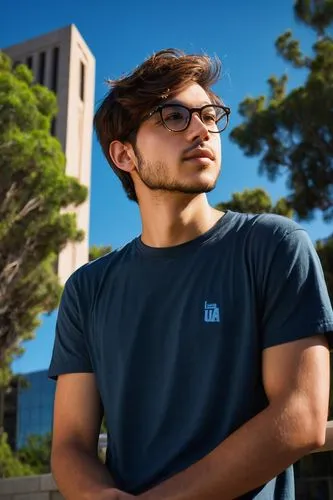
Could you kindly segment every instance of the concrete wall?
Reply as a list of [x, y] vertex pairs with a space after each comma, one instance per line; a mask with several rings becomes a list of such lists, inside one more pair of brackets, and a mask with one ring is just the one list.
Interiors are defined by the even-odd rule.
[[50, 473], [45, 475], [4, 479], [0, 479], [0, 500], [64, 500], [62, 495], [58, 491], [52, 476]]
[[[66, 89], [66, 113], [64, 113], [63, 120], [59, 123], [65, 136], [63, 145], [66, 157], [66, 174], [77, 178], [79, 182], [87, 187], [89, 193], [91, 182], [91, 164], [93, 125], [95, 79], [95, 59], [76, 27], [72, 24], [68, 29], [67, 34], [68, 38], [65, 46], [68, 52], [63, 70], [63, 85]], [[81, 242], [69, 243], [59, 255], [58, 270], [60, 280], [63, 284], [73, 271], [88, 261], [89, 243], [90, 193], [87, 200], [77, 207], [73, 206], [69, 207], [64, 211], [76, 214], [78, 228], [83, 229], [85, 233], [85, 237]], [[84, 67], [84, 100], [80, 99], [81, 63]]]
[[[52, 89], [53, 79], [53, 51], [56, 47], [59, 51], [56, 96], [57, 94], [58, 112], [56, 119], [55, 134], [61, 144], [66, 157], [66, 175], [75, 177], [90, 190], [94, 102], [95, 76], [95, 58], [74, 24], [66, 27], [15, 45], [1, 49], [11, 57], [13, 61], [27, 63], [28, 58], [32, 57], [32, 71], [38, 81], [41, 52], [45, 54], [45, 72], [43, 84]], [[88, 262], [89, 244], [90, 196], [87, 200], [79, 206], [70, 206], [64, 211], [76, 214], [77, 226], [84, 231], [85, 235], [82, 241], [75, 243], [69, 242], [60, 253], [58, 261], [58, 273], [60, 281], [63, 285], [68, 277], [79, 267]], [[81, 63], [84, 67], [84, 79], [81, 78]], [[81, 81], [83, 81], [83, 96], [81, 96]]]
[[[52, 476], [50, 473], [45, 475], [14, 478], [6, 479], [0, 479], [0, 500], [64, 500], [64, 498], [58, 491]], [[318, 487], [319, 478], [304, 478], [301, 480], [296, 480], [296, 498], [301, 500], [311, 487], [311, 482]], [[321, 482], [327, 482], [328, 490], [329, 491], [328, 496], [317, 498], [333, 499], [333, 478], [321, 478]]]

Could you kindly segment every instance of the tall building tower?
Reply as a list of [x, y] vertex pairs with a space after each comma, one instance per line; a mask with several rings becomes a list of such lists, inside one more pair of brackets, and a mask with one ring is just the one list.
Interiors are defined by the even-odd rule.
[[[75, 177], [90, 190], [91, 160], [93, 125], [95, 73], [95, 59], [76, 27], [73, 24], [64, 28], [2, 50], [10, 56], [14, 63], [26, 63], [33, 72], [36, 81], [52, 90], [56, 94], [59, 112], [52, 125], [52, 133], [59, 139], [66, 157], [66, 174]], [[79, 243], [69, 243], [60, 254], [58, 260], [58, 275], [63, 284], [73, 271], [88, 261], [88, 251], [90, 198], [86, 202], [77, 207], [72, 207], [69, 211], [76, 213], [78, 227], [85, 231], [85, 239]]]

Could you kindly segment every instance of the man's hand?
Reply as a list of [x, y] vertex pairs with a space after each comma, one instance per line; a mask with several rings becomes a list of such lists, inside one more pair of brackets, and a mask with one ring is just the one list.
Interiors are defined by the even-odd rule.
[[130, 494], [124, 492], [115, 488], [112, 488], [105, 490], [101, 493], [96, 495], [93, 500], [131, 500], [135, 498], [137, 498], [136, 497]]
[[116, 495], [112, 500], [130, 500], [136, 498], [136, 497], [132, 495], [119, 490], [116, 490], [117, 494]]

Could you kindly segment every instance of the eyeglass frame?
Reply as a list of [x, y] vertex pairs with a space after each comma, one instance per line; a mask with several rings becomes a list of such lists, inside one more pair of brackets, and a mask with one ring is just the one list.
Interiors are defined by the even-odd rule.
[[[202, 123], [206, 126], [206, 125], [202, 119], [202, 113], [203, 109], [210, 107], [216, 107], [221, 108], [225, 112], [226, 120], [226, 124], [224, 128], [220, 130], [215, 131], [207, 130], [211, 133], [221, 133], [226, 130], [229, 123], [229, 119], [231, 112], [231, 108], [223, 105], [215, 104], [207, 104], [198, 109], [198, 107], [190, 108], [184, 105], [176, 103], [175, 104], [169, 103], [165, 103], [159, 105], [150, 112], [144, 117], [142, 121], [148, 120], [150, 118], [157, 112], [159, 112], [162, 124], [168, 131], [177, 133], [185, 131], [189, 126], [191, 122], [193, 113], [197, 112]], [[168, 127], [163, 118], [162, 114], [162, 110], [167, 107], [180, 107], [186, 109], [189, 113], [189, 119], [187, 124], [184, 129], [178, 130], [173, 130]], [[222, 115], [220, 119], [224, 118]]]

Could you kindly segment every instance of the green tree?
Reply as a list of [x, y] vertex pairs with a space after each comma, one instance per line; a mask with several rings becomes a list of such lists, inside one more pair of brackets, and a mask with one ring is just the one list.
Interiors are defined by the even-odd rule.
[[232, 194], [232, 199], [227, 202], [222, 202], [217, 205], [216, 208], [222, 211], [226, 210], [230, 210], [243, 213], [254, 213], [258, 214], [265, 213], [274, 213], [291, 218], [293, 214], [293, 211], [285, 198], [280, 198], [275, 205], [266, 191], [260, 188], [253, 189], [246, 189], [242, 192], [237, 192]]
[[3, 432], [0, 436], [0, 478], [17, 477], [21, 476], [25, 476], [34, 474], [33, 469], [27, 464], [22, 463], [16, 455], [12, 450], [7, 441], [7, 435]]
[[110, 246], [98, 246], [94, 245], [90, 247], [89, 252], [89, 261], [91, 261], [103, 256], [104, 255], [112, 251], [112, 247]]
[[[14, 377], [11, 368], [11, 364], [14, 359], [18, 357], [23, 355], [24, 351], [23, 347], [19, 345], [15, 345], [14, 347], [8, 350], [3, 360], [3, 365], [0, 369], [0, 431], [3, 426], [5, 406], [4, 402], [5, 398], [5, 393], [10, 387], [10, 383], [13, 377]], [[109, 246], [102, 246], [92, 245], [89, 250], [89, 261], [94, 260], [112, 251], [112, 247], [108, 245]], [[106, 432], [104, 429], [102, 432]]]
[[3, 367], [7, 358], [14, 356], [17, 345], [23, 340], [30, 339], [39, 324], [39, 315], [44, 312], [50, 312], [57, 307], [61, 291], [55, 268], [57, 256], [68, 241], [79, 241], [84, 235], [77, 229], [75, 215], [63, 211], [86, 200], [87, 190], [75, 179], [65, 175], [65, 158], [58, 140], [50, 135], [51, 123], [57, 111], [55, 95], [44, 87], [34, 83], [32, 73], [25, 65], [19, 65], [14, 68], [9, 58], [0, 51], [0, 362]]
[[231, 131], [231, 139], [239, 145], [247, 156], [260, 156], [259, 173], [265, 173], [272, 182], [280, 175], [285, 173], [289, 190], [288, 202], [300, 218], [311, 219], [315, 209], [321, 209], [325, 221], [333, 220], [333, 49], [332, 29], [333, 13], [333, 0], [297, 0], [294, 5], [294, 12], [297, 20], [304, 23], [316, 33], [316, 40], [313, 46], [313, 53], [311, 57], [302, 53], [299, 41], [294, 39], [291, 30], [278, 37], [275, 44], [278, 54], [290, 65], [307, 73], [303, 85], [287, 93], [287, 74], [280, 77], [273, 76], [268, 80], [269, 90], [269, 97], [261, 96], [256, 98], [248, 97], [240, 104], [239, 109], [243, 122]]
[[21, 463], [28, 465], [32, 469], [34, 474], [44, 474], [50, 472], [50, 464], [51, 448], [52, 438], [50, 433], [43, 435], [33, 435], [29, 436], [27, 440], [25, 445], [17, 451], [17, 457]]

